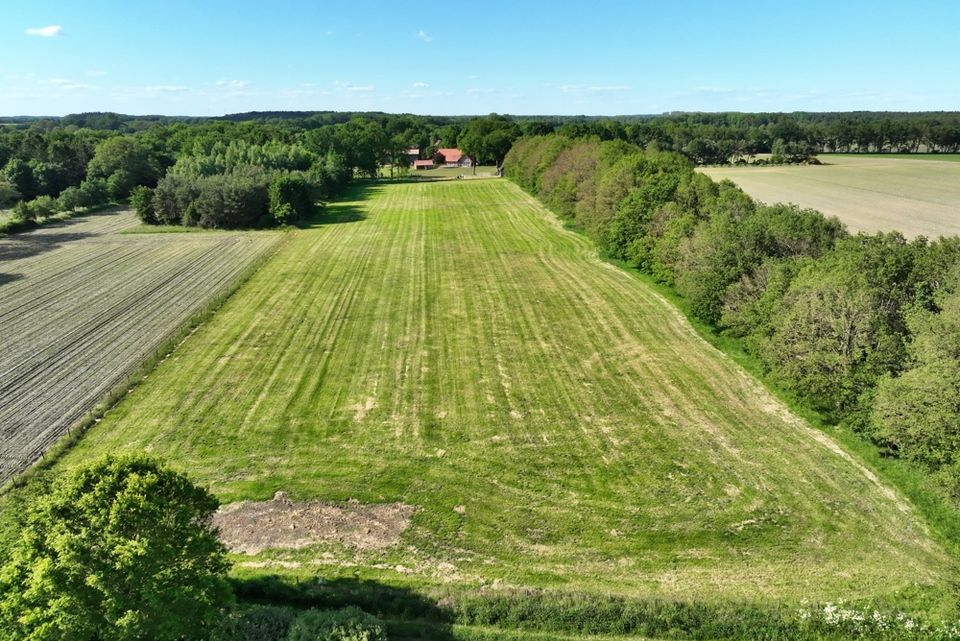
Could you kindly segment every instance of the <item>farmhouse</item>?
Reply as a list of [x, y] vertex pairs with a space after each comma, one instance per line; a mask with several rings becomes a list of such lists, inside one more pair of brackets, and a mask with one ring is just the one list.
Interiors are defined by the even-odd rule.
[[412, 163], [420, 159], [420, 148], [410, 148], [405, 151], [409, 161]]
[[473, 159], [469, 156], [462, 153], [462, 151], [456, 148], [440, 148], [436, 150], [435, 158], [436, 162], [446, 167], [472, 167], [474, 163]]
[[417, 170], [434, 169], [434, 161], [429, 159], [425, 160], [413, 160], [413, 167]]

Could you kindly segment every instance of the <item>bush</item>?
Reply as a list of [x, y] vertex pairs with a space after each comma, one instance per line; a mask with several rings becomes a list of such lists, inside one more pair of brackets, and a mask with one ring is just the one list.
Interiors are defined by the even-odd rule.
[[285, 173], [274, 176], [269, 185], [269, 212], [279, 224], [285, 224], [304, 217], [310, 214], [314, 203], [314, 189], [302, 173]]
[[75, 186], [71, 186], [63, 191], [58, 198], [58, 210], [66, 212], [73, 211], [85, 206], [85, 199], [83, 194], [79, 187]]
[[236, 611], [226, 618], [218, 629], [212, 634], [211, 641], [284, 641], [296, 616], [295, 612], [291, 609], [273, 606], [255, 606], [251, 608]]
[[32, 207], [25, 201], [20, 201], [13, 207], [13, 218], [22, 222], [30, 222], [35, 221], [35, 213]]
[[154, 190], [143, 186], [138, 186], [133, 189], [130, 198], [130, 204], [135, 210], [138, 216], [144, 223], [151, 224], [157, 224], [158, 221], [156, 215], [153, 205]]
[[125, 198], [130, 195], [132, 191], [138, 184], [135, 175], [124, 169], [119, 169], [111, 174], [106, 181], [108, 194], [114, 199], [119, 200]]
[[58, 212], [57, 201], [51, 197], [46, 196], [39, 196], [28, 204], [33, 213], [34, 219], [40, 219], [47, 218]]
[[385, 628], [380, 620], [355, 607], [348, 607], [340, 610], [310, 610], [303, 613], [295, 619], [289, 630], [286, 641], [387, 641]]
[[110, 199], [106, 181], [102, 179], [92, 178], [83, 181], [80, 185], [83, 201], [83, 206], [90, 207], [108, 203]]

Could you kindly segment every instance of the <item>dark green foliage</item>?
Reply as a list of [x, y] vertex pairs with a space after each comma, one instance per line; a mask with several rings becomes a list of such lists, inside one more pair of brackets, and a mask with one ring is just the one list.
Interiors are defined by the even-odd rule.
[[225, 576], [228, 567], [224, 549], [209, 524], [218, 500], [184, 476], [141, 455], [103, 458], [75, 471], [51, 484], [52, 491], [31, 505], [9, 559], [0, 570], [0, 639], [104, 641], [199, 639], [205, 637], [232, 598]]
[[265, 225], [268, 221], [268, 188], [271, 178], [270, 174], [256, 168], [248, 169], [228, 174], [197, 177], [168, 174], [158, 184], [154, 192], [152, 206], [155, 222], [161, 224], [195, 226], [210, 228], [248, 228]]
[[284, 607], [268, 606], [253, 606], [248, 608], [238, 609], [224, 619], [211, 636], [211, 641], [285, 641], [291, 625], [297, 615], [296, 611]]
[[151, 186], [156, 184], [160, 172], [157, 160], [150, 150], [133, 137], [125, 136], [117, 136], [103, 141], [97, 146], [93, 156], [88, 165], [87, 172], [90, 177], [106, 179], [112, 196], [116, 198], [127, 197], [134, 186], [141, 185]]
[[383, 624], [375, 617], [355, 607], [348, 607], [338, 610], [309, 610], [300, 614], [293, 622], [286, 637], [287, 641], [386, 641], [387, 637]]
[[19, 158], [12, 158], [0, 172], [0, 177], [7, 183], [13, 186], [24, 200], [31, 200], [39, 194], [37, 183], [32, 169], [29, 163]]
[[270, 213], [278, 223], [283, 224], [304, 218], [312, 212], [315, 200], [314, 195], [314, 188], [302, 173], [282, 173], [274, 176], [270, 183], [269, 190], [269, 207]]
[[520, 135], [519, 126], [510, 118], [496, 114], [492, 114], [487, 117], [474, 119], [468, 122], [457, 138], [457, 144], [461, 150], [480, 164], [489, 164], [500, 165], [514, 142]]
[[106, 181], [102, 179], [90, 178], [82, 182], [79, 187], [85, 207], [95, 206], [109, 202], [110, 197], [107, 186]]
[[0, 177], [0, 208], [5, 208], [10, 206], [17, 202], [21, 199], [21, 194], [14, 184], [5, 178]]
[[33, 180], [36, 190], [39, 195], [56, 196], [69, 185], [69, 179], [66, 171], [64, 167], [57, 163], [51, 163], [40, 161], [35, 159], [28, 162], [33, 175]]
[[960, 460], [960, 268], [954, 267], [934, 299], [934, 309], [917, 309], [907, 318], [913, 339], [908, 346], [909, 368], [897, 377], [886, 376], [879, 384], [869, 427], [870, 435], [893, 453], [922, 464], [930, 469], [943, 472], [953, 492], [958, 493], [957, 465]]
[[134, 209], [138, 216], [144, 223], [151, 224], [157, 224], [158, 220], [153, 206], [154, 190], [144, 186], [138, 186], [133, 189], [130, 198], [130, 204]]
[[13, 209], [13, 216], [15, 220], [26, 223], [27, 222], [32, 223], [36, 221], [35, 209], [26, 201], [19, 201]]

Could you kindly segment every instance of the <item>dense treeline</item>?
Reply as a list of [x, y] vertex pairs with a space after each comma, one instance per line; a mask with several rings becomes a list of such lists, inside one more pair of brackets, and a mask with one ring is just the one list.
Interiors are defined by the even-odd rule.
[[432, 158], [437, 148], [459, 146], [482, 163], [499, 164], [521, 130], [509, 117], [493, 115], [485, 118], [433, 118], [408, 115], [364, 114], [360, 115], [325, 112], [296, 117], [271, 117], [260, 119], [180, 119], [155, 117], [129, 118], [113, 114], [81, 114], [57, 120], [46, 119], [14, 123], [0, 128], [0, 209], [16, 205], [13, 216], [20, 220], [36, 220], [64, 211], [131, 198], [143, 220], [150, 223], [194, 225], [210, 227], [248, 227], [287, 223], [309, 214], [316, 202], [335, 197], [353, 177], [377, 178], [383, 165], [409, 166], [408, 149], [418, 149], [421, 157]]
[[960, 500], [960, 322], [960, 238], [907, 241], [899, 232], [850, 235], [838, 220], [790, 205], [760, 205], [729, 182], [715, 183], [679, 154], [650, 147], [646, 151], [623, 142], [549, 135], [523, 138], [514, 145], [506, 159], [507, 176], [596, 239], [604, 254], [629, 263], [671, 286], [688, 301], [690, 312], [723, 333], [739, 337], [775, 380], [826, 415], [847, 422], [890, 454], [921, 463]]
[[[557, 133], [566, 138], [590, 137], [677, 152], [698, 165], [737, 162], [760, 153], [772, 154], [767, 162], [802, 162], [819, 152], [960, 151], [960, 112], [902, 113], [791, 114], [693, 113], [607, 118], [536, 116], [439, 117], [373, 112], [258, 112], [214, 118], [183, 118], [94, 113], [39, 119], [5, 119], [0, 126], [0, 210], [21, 203], [13, 214], [24, 221], [131, 196], [135, 187], [163, 185], [161, 192], [177, 191], [178, 209], [143, 209], [144, 220], [153, 220], [157, 210], [165, 212], [157, 221], [207, 225], [246, 226], [288, 221], [301, 210], [289, 203], [281, 216], [271, 210], [264, 195], [278, 172], [303, 172], [293, 181], [305, 180], [320, 200], [331, 197], [352, 177], [378, 178], [382, 166], [407, 168], [409, 149], [417, 149], [421, 158], [432, 158], [438, 148], [458, 147], [481, 164], [498, 165], [518, 137]], [[258, 203], [256, 214], [229, 206], [213, 215], [187, 213], [186, 194], [198, 199], [203, 192], [198, 208], [207, 211], [244, 193]], [[142, 192], [136, 201], [144, 205], [150, 201]], [[168, 172], [180, 178], [164, 178]]]

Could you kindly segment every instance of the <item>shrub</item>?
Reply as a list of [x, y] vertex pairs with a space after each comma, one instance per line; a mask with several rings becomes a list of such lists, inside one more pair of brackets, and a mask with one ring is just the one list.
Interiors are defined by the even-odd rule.
[[130, 203], [136, 212], [138, 216], [144, 223], [151, 224], [157, 224], [158, 221], [156, 215], [153, 205], [154, 190], [143, 186], [138, 186], [133, 189], [130, 198]]
[[32, 207], [25, 201], [20, 201], [13, 207], [13, 218], [22, 222], [31, 222], [35, 220], [35, 213]]
[[61, 211], [73, 211], [85, 206], [85, 201], [84, 196], [80, 188], [76, 186], [71, 186], [62, 191], [58, 199], [58, 209]]
[[127, 197], [138, 184], [136, 177], [133, 173], [124, 169], [118, 169], [109, 176], [106, 181], [108, 194], [115, 200], [119, 200]]
[[40, 219], [49, 217], [53, 215], [58, 211], [57, 206], [57, 201], [48, 195], [40, 196], [27, 204], [32, 211], [34, 219]]
[[375, 617], [355, 607], [348, 607], [340, 610], [310, 610], [303, 613], [294, 620], [287, 636], [287, 641], [387, 641], [386, 631], [381, 621]]
[[83, 181], [80, 185], [80, 189], [83, 195], [83, 206], [88, 207], [104, 204], [109, 202], [109, 194], [106, 181], [102, 179], [92, 178]]
[[226, 618], [218, 629], [214, 631], [210, 641], [284, 641], [296, 616], [295, 612], [287, 608], [272, 606], [255, 606], [251, 608], [236, 611]]

